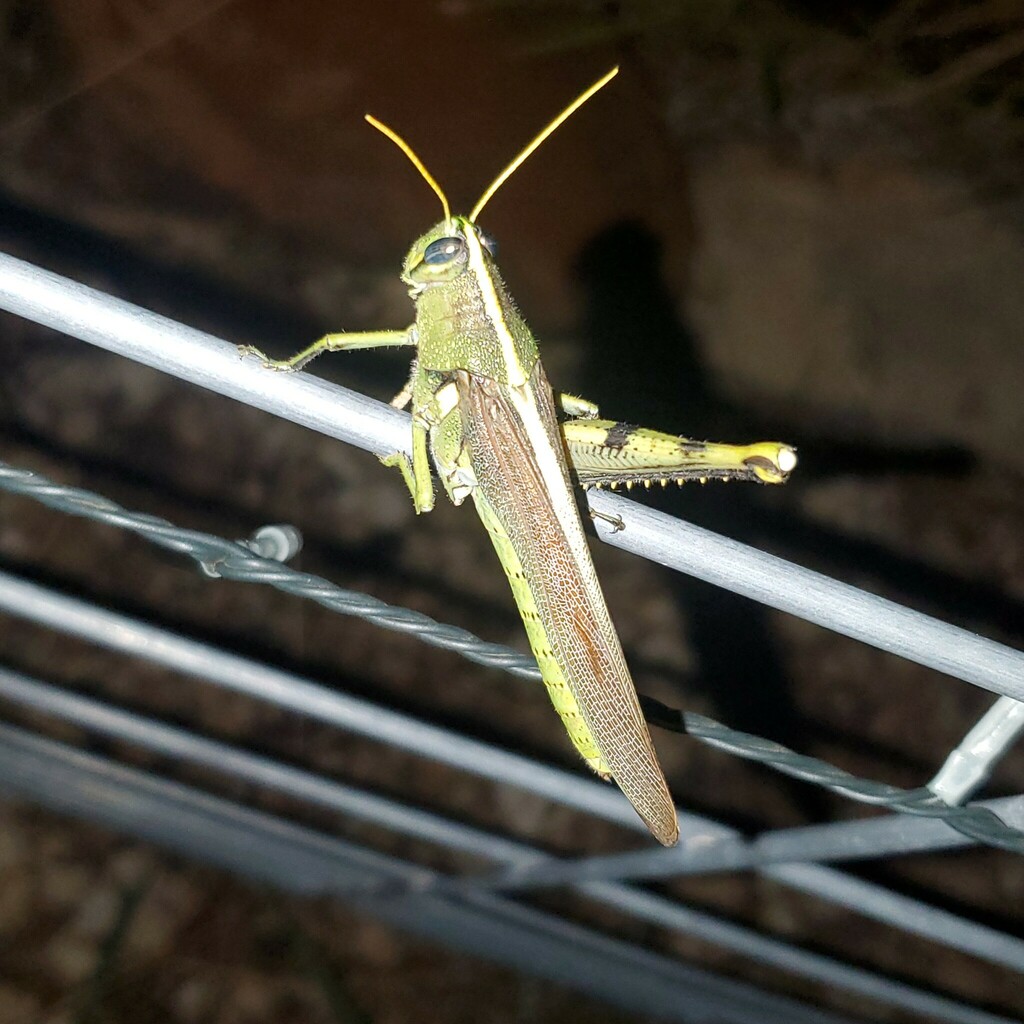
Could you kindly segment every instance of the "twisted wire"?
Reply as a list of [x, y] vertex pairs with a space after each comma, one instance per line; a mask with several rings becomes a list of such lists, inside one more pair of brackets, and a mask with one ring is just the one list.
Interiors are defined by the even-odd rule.
[[388, 630], [410, 634], [427, 644], [458, 653], [476, 663], [538, 681], [542, 678], [534, 660], [499, 644], [485, 642], [467, 630], [439, 622], [415, 610], [396, 607], [367, 594], [342, 588], [316, 575], [297, 571], [275, 560], [262, 557], [243, 544], [203, 532], [181, 528], [160, 517], [128, 510], [110, 499], [89, 491], [54, 483], [40, 475], [0, 462], [0, 489], [27, 497], [55, 510], [122, 528], [160, 547], [196, 560], [208, 574], [245, 582], [262, 583], [315, 602], [338, 613], [362, 618]]
[[[130, 511], [110, 499], [89, 491], [54, 483], [43, 476], [0, 462], [0, 490], [29, 497], [52, 509], [126, 529], [160, 547], [191, 558], [216, 575], [240, 581], [262, 583], [311, 600], [338, 613], [358, 617], [390, 630], [410, 634], [430, 645], [455, 652], [476, 663], [538, 681], [542, 676], [533, 660], [502, 645], [484, 641], [465, 629], [438, 622], [423, 613], [389, 604], [364, 593], [343, 589], [318, 576], [297, 571], [275, 560], [261, 557], [243, 544], [203, 532], [181, 528], [160, 517]], [[645, 715], [652, 724], [689, 735], [709, 745], [860, 802], [898, 812], [939, 819], [977, 842], [1024, 854], [1024, 831], [1009, 826], [990, 810], [976, 805], [951, 806], [926, 788], [909, 790], [853, 775], [815, 757], [799, 754], [773, 741], [727, 727], [703, 715], [672, 708], [652, 698], [640, 696]]]
[[985, 844], [1024, 854], [1024, 832], [1006, 824], [994, 812], [978, 805], [949, 805], [928, 788], [906, 789], [873, 780], [861, 778], [820, 759], [799, 753], [768, 739], [730, 728], [708, 717], [692, 712], [682, 712], [643, 696], [641, 702], [648, 720], [665, 728], [684, 733], [709, 745], [745, 759], [764, 764], [785, 775], [815, 784], [855, 801], [903, 813], [940, 819], [957, 831]]

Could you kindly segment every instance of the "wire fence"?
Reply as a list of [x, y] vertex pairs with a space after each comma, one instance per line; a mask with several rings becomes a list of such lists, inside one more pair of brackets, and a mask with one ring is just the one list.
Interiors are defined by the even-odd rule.
[[[364, 593], [343, 589], [320, 577], [292, 569], [278, 560], [262, 557], [243, 542], [233, 542], [204, 532], [182, 529], [159, 517], [133, 512], [96, 493], [54, 483], [41, 476], [0, 462], [0, 489], [30, 497], [58, 511], [114, 525], [141, 536], [160, 547], [190, 557], [209, 573], [237, 581], [267, 584], [288, 593], [312, 600], [338, 613], [358, 617], [388, 630], [409, 634], [430, 645], [455, 652], [476, 663], [540, 682], [541, 673], [532, 659], [502, 645], [486, 642], [464, 629], [438, 621], [415, 610], [393, 606]], [[644, 697], [645, 712], [654, 724], [687, 734], [720, 749], [861, 802], [899, 812], [938, 819], [967, 836], [983, 843], [1024, 854], [1024, 832], [1007, 824], [984, 806], [950, 806], [926, 787], [908, 790], [854, 775], [816, 758], [800, 754], [770, 740], [734, 730], [705, 716], [668, 707]]]
[[[899, 812], [875, 819], [771, 832], [749, 840], [725, 825], [683, 812], [680, 847], [574, 860], [555, 859], [521, 843], [301, 772], [13, 673], [0, 671], [0, 696], [70, 721], [256, 780], [312, 801], [493, 860], [496, 871], [456, 880], [409, 866], [332, 890], [410, 926], [409, 906], [430, 904], [440, 938], [456, 942], [443, 925], [454, 904], [486, 904], [502, 921], [533, 912], [501, 900], [498, 893], [562, 884], [627, 913], [695, 935], [773, 965], [943, 1020], [996, 1022], [1002, 1018], [756, 933], [626, 885], [625, 881], [744, 868], [996, 963], [1024, 972], [1024, 941], [813, 862], [960, 847], [975, 842], [1024, 853], [1024, 795], [958, 807], [949, 792], [965, 799], [1018, 734], [1024, 687], [1024, 654], [613, 495], [590, 492], [591, 509], [626, 522], [623, 531], [597, 519], [601, 539], [988, 689], [1002, 696], [929, 788], [906, 790], [850, 775], [833, 766], [699, 716], [645, 701], [649, 720], [859, 801]], [[636, 830], [639, 823], [615, 790], [384, 709], [1, 573], [0, 609], [255, 696], [543, 795]], [[0, 255], [0, 307], [381, 454], [407, 448], [408, 419], [391, 408], [307, 375], [271, 375], [226, 343], [14, 259]], [[460, 629], [299, 572], [259, 553], [260, 543], [225, 540], [123, 508], [110, 500], [0, 463], [0, 487], [66, 512], [118, 526], [198, 562], [208, 574], [268, 584], [524, 678], [540, 679], [533, 660]], [[35, 779], [36, 741], [5, 728], [0, 736], [13, 766], [3, 783], [69, 810], [68, 801]], [[715, 987], [723, 980], [706, 974], [691, 977], [723, 1020], [758, 1020], [749, 992]], [[148, 819], [124, 820], [123, 812], [80, 792], [78, 809], [173, 845], [180, 840]], [[477, 949], [561, 979], [565, 959], [544, 962], [535, 951], [515, 957], [481, 935]], [[121, 768], [117, 778], [155, 812], [170, 797]], [[788, 1000], [786, 1019], [839, 1020]], [[647, 1005], [631, 984], [618, 989], [593, 980], [606, 998], [629, 991], [631, 1007]], [[597, 959], [611, 950], [588, 932], [585, 945]], [[696, 1010], [675, 1006], [671, 1019], [702, 1020]], [[644, 960], [639, 950], [615, 948], [615, 958]], [[273, 880], [294, 889], [284, 862]], [[642, 961], [654, 975], [680, 966]], [[50, 755], [54, 773], [76, 755]], [[228, 857], [211, 837], [205, 855]], [[251, 833], [267, 832], [267, 822], [250, 818]], [[548, 935], [567, 926], [544, 919]]]

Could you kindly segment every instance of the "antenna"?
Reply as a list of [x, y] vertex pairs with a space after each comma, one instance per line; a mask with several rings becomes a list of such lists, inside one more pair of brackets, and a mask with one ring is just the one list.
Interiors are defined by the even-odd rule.
[[[498, 176], [487, 189], [474, 207], [469, 217], [470, 222], [474, 222], [486, 204], [500, 187], [537, 148], [566, 120], [580, 107], [609, 82], [618, 72], [619, 68], [616, 66], [591, 86], [567, 107], [538, 134]], [[417, 164], [426, 177], [426, 172], [407, 148], [396, 138], [399, 143]]]
[[390, 128], [369, 114], [365, 114], [365, 120], [396, 144], [409, 159], [441, 201], [446, 222], [451, 219], [449, 203], [442, 189], [420, 159], [405, 140]]

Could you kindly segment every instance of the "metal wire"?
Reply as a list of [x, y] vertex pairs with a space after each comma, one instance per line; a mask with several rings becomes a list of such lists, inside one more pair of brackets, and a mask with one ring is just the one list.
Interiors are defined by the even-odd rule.
[[[816, 861], [862, 860], [963, 847], [969, 841], [961, 834], [952, 832], [939, 821], [889, 814], [879, 818], [779, 829], [748, 838], [740, 834], [695, 837], [685, 836], [674, 850], [647, 848], [626, 853], [547, 861], [543, 864], [521, 866], [472, 881], [473, 886], [501, 890], [558, 886], [589, 880], [656, 880], [696, 874], [754, 869], [767, 876], [826, 899], [838, 878], [846, 888], [843, 903], [876, 917], [870, 907], [878, 907], [878, 894], [863, 890], [864, 883], [838, 871], [808, 874], [808, 868]], [[1024, 824], [1024, 794], [985, 802], [988, 808], [1005, 820]], [[919, 901], [911, 911], [892, 914], [891, 906], [882, 919], [915, 930], [927, 915]], [[919, 932], [940, 942], [956, 930], [945, 924], [933, 931]], [[1021, 968], [1024, 958], [1015, 951], [1013, 962]], [[895, 895], [887, 891], [885, 900]]]
[[502, 645], [484, 642], [467, 630], [441, 623], [414, 610], [395, 607], [364, 593], [343, 589], [320, 577], [292, 569], [278, 561], [261, 557], [242, 542], [235, 542], [208, 533], [180, 528], [157, 516], [128, 511], [114, 501], [93, 492], [57, 484], [37, 474], [0, 462], [0, 489], [33, 498], [47, 507], [129, 530], [161, 548], [195, 559], [205, 574], [245, 582], [264, 583], [291, 594], [311, 600], [338, 613], [363, 618], [385, 629], [411, 634], [426, 644], [457, 652], [475, 663], [540, 681], [540, 674], [533, 660]]
[[[604, 515], [594, 525], [605, 541], [1014, 699], [1024, 702], [1024, 654], [754, 549], [605, 492], [589, 492], [590, 508]], [[266, 373], [254, 360], [242, 361], [232, 345], [9, 256], [0, 253], [0, 306], [37, 322], [381, 454], [408, 448], [407, 418], [390, 407], [305, 374], [281, 375]], [[393, 609], [367, 596], [333, 591], [325, 581], [305, 574], [290, 575], [274, 562], [239, 561], [237, 544], [176, 529], [152, 517], [139, 516], [132, 527], [157, 543], [162, 528], [171, 532], [162, 539], [163, 546], [186, 551], [192, 538], [212, 546], [203, 562], [223, 564], [222, 574], [275, 584], [352, 614], [365, 613], [387, 628], [418, 632], [428, 643], [466, 651], [473, 660], [534, 679], [538, 675], [529, 660], [408, 611]], [[694, 721], [694, 734], [718, 744], [734, 743], [732, 751], [833, 788], [849, 796], [885, 804], [908, 813], [942, 817], [975, 838], [1016, 849], [1020, 837], [977, 808], [942, 809], [930, 794], [878, 789], [855, 796], [850, 782], [831, 769], [780, 751], [707, 732], [706, 724]], [[627, 530], [613, 529], [609, 522], [628, 517]], [[106, 508], [116, 519], [116, 506]]]
[[[617, 859], [625, 877], [654, 876], [687, 871], [718, 856], [717, 867], [754, 866], [770, 877], [925, 935], [957, 931], [959, 948], [1018, 967], [1016, 951], [978, 926], [812, 863], [777, 863], [790, 853], [794, 861], [862, 855], [963, 845], [945, 826], [970, 839], [1021, 851], [1024, 831], [1012, 828], [983, 806], [947, 807], [929, 790], [904, 790], [849, 775], [833, 766], [704, 718], [646, 700], [645, 709], [656, 723], [863, 802], [904, 813], [868, 821], [770, 833], [750, 841], [724, 826], [684, 814], [681, 848], [567, 862], [526, 862], [510, 873], [522, 884], [546, 884], [563, 869], [578, 890], [648, 920], [684, 929], [694, 912], [610, 880]], [[627, 520], [628, 530], [615, 532], [599, 518], [596, 530], [605, 541], [1014, 699], [1024, 701], [1024, 654], [608, 493], [590, 493], [591, 509]], [[0, 307], [382, 455], [408, 446], [408, 418], [380, 403], [304, 374], [282, 376], [265, 373], [255, 361], [241, 362], [234, 346], [0, 253]], [[532, 659], [410, 610], [397, 608], [254, 555], [244, 544], [176, 527], [164, 520], [126, 510], [107, 499], [0, 465], [0, 488], [25, 494], [53, 507], [123, 527], [230, 578], [266, 583], [462, 654], [472, 661], [526, 678], [540, 678]], [[51, 751], [36, 766], [35, 799], [115, 821], [128, 805], [140, 809], [128, 826], [166, 842], [167, 806], [143, 807], [155, 791], [149, 781], [130, 779], [115, 765], [77, 766], [67, 774], [68, 800], [49, 769], [62, 755]], [[540, 765], [527, 764], [531, 789], [635, 828], [610, 791]], [[412, 884], [431, 891], [389, 903], [403, 925], [428, 930], [453, 913], [447, 881], [422, 875]], [[492, 890], [501, 875], [456, 882], [462, 908], [478, 905], [505, 917], [509, 928], [534, 911], [498, 901]], [[287, 695], [266, 678], [268, 699], [331, 717], [313, 685], [291, 682]], [[184, 791], [173, 799], [180, 817], [191, 809], [199, 817], [179, 834], [199, 837], [209, 822], [210, 798]], [[260, 828], [239, 809], [224, 807], [223, 819], [239, 826], [239, 835], [212, 849], [248, 849]], [[928, 996], [917, 1008], [946, 1020], [996, 1019]], [[273, 881], [295, 886], [295, 853], [282, 849]], [[450, 737], [468, 762], [488, 756], [482, 745], [463, 737]], [[407, 724], [409, 746], [434, 744], [431, 726]], [[735, 949], [748, 940], [718, 921], [719, 940]], [[227, 862], [242, 872], [260, 871], [253, 859], [232, 853]], [[1019, 822], [1024, 796], [994, 803]], [[534, 935], [524, 945], [532, 969], [541, 972]], [[95, 772], [86, 789], [71, 794], [77, 771]], [[125, 639], [122, 647], [159, 660], [161, 654]], [[285, 826], [275, 821], [263, 829], [271, 847]], [[787, 967], [755, 943], [748, 954]], [[334, 867], [310, 862], [311, 874], [330, 877]], [[514, 770], [515, 755], [502, 751], [503, 773]], [[368, 864], [373, 854], [355, 849], [352, 862]], [[482, 945], [494, 939], [495, 929], [477, 929]], [[572, 935], [573, 944], [596, 943], [594, 935]], [[13, 767], [7, 779], [23, 783], [28, 775]], [[502, 942], [502, 958], [515, 963], [517, 954]], [[769, 995], [756, 993], [755, 1018]], [[375, 710], [377, 733], [389, 738]], [[839, 978], [826, 965], [821, 979]], [[204, 674], [198, 661], [185, 671]], [[209, 853], [198, 840], [188, 849]], [[350, 716], [358, 720], [364, 709], [352, 707]], [[444, 936], [456, 944], [461, 930]], [[9, 752], [18, 744], [7, 736]]]
[[[277, 669], [7, 574], [0, 572], [0, 610], [127, 655], [141, 657], [170, 670], [240, 693], [431, 760], [518, 788], [641, 834], [645, 827], [616, 789], [573, 771], [557, 768]], [[705, 872], [751, 867], [766, 877], [937, 942], [1024, 970], [1024, 956], [1007, 936], [809, 860], [820, 858], [868, 857], [900, 852], [958, 848], [969, 841], [937, 820], [900, 815], [763, 834], [749, 841], [732, 828], [679, 808], [681, 839], [678, 848], [637, 851], [627, 873], [635, 877], [664, 875], [679, 860], [685, 873], [697, 858]], [[715, 934], [721, 944], [740, 943], [752, 956], [772, 955], [766, 947], [752, 947], [747, 935], [714, 927], [688, 907], [673, 910], [679, 930]], [[593, 856], [575, 867], [570, 883], [613, 880], [623, 864]], [[50, 714], [81, 706], [80, 699], [50, 694], [40, 702], [37, 689], [27, 700]], [[96, 702], [80, 723], [103, 733], [120, 715], [95, 708]], [[996, 803], [1014, 823], [1024, 825], [1024, 797]], [[132, 741], [146, 746], [156, 736], [152, 727], [133, 730]], [[661, 922], [668, 911], [645, 903], [632, 911], [637, 917], [656, 912]], [[21, 703], [25, 687], [8, 684], [3, 693]], [[486, 888], [489, 876], [456, 884]], [[230, 771], [239, 759], [225, 758], [224, 769]], [[373, 810], [364, 802], [359, 805], [364, 816]], [[267, 783], [265, 772], [252, 781]], [[621, 895], [611, 894], [621, 908]]]
[[990, 810], [973, 804], [962, 807], [947, 804], [927, 787], [909, 790], [858, 777], [817, 758], [797, 753], [775, 742], [729, 728], [705, 716], [687, 712], [682, 714], [686, 733], [706, 743], [744, 758], [765, 764], [786, 775], [816, 784], [838, 794], [860, 802], [908, 814], [940, 819], [958, 831], [985, 844], [1024, 854], [1024, 832], [1009, 826]]
[[[592, 489], [585, 495], [591, 509], [605, 517], [595, 520], [595, 530], [604, 541], [908, 659], [1024, 702], [1024, 654], [952, 625], [610, 493]], [[28, 319], [381, 455], [408, 450], [411, 434], [407, 415], [362, 395], [304, 373], [276, 374], [265, 371], [256, 359], [239, 359], [238, 347], [5, 254], [0, 254], [0, 306]], [[610, 522], [621, 518], [627, 529], [614, 530]]]
[[949, 755], [939, 771], [928, 784], [928, 788], [945, 802], [951, 804], [960, 804], [985, 783], [999, 759], [1004, 756], [1024, 729], [1024, 704], [1001, 696], [967, 734], [964, 739]]
[[[591, 511], [599, 513], [594, 522], [595, 531], [605, 542], [875, 647], [1019, 701], [1024, 701], [1024, 653], [858, 588], [604, 490], [589, 489], [586, 493]], [[615, 529], [614, 519], [622, 519], [626, 529]]]
[[[354, 817], [380, 824], [402, 835], [411, 836], [493, 860], [511, 869], [553, 861], [528, 843], [498, 836], [467, 824], [274, 761], [262, 755], [213, 741], [190, 732], [0, 668], [0, 697], [85, 728], [193, 764], [198, 764]], [[662, 921], [668, 916], [679, 931], [802, 975], [944, 1019], [961, 1020], [966, 1009], [948, 1000], [808, 950], [801, 950], [778, 938], [758, 933], [691, 907], [681, 911], [669, 901], [616, 884], [591, 885], [593, 878], [569, 880], [584, 895], [600, 901], [612, 900], [619, 910], [642, 919]], [[865, 905], [878, 920], [892, 921], [895, 909], [918, 934], [1012, 969], [1024, 969], [1024, 944], [983, 926], [860, 881], [855, 900], [858, 911]], [[379, 898], [391, 904], [400, 899], [420, 899], [427, 893], [463, 900], [477, 897], [486, 890], [438, 876], [427, 883], [420, 877], [403, 884], [392, 881], [354, 893], [361, 899]], [[832, 889], [831, 898], [846, 906], [850, 896]]]
[[[412, 635], [426, 643], [456, 652], [475, 662], [539, 681], [541, 673], [529, 659], [503, 646], [483, 641], [464, 629], [440, 623], [419, 612], [390, 605], [364, 594], [339, 588], [320, 577], [297, 571], [279, 562], [260, 557], [242, 544], [199, 531], [180, 529], [162, 518], [130, 511], [107, 498], [86, 490], [60, 485], [41, 476], [0, 462], [0, 489], [30, 497], [53, 509], [127, 529], [163, 548], [189, 556], [206, 569], [215, 564], [218, 575], [240, 581], [263, 583], [314, 601], [337, 612], [364, 619], [387, 629]], [[729, 728], [705, 716], [673, 709], [647, 698], [645, 708], [654, 723], [686, 733], [703, 742], [858, 801], [905, 813], [940, 819], [963, 834], [988, 845], [1024, 853], [1024, 833], [1006, 824], [992, 812], [978, 805], [949, 806], [928, 789], [908, 790], [854, 776], [819, 759], [799, 754], [772, 741]]]
[[[377, 900], [358, 896], [392, 884], [408, 890], [429, 890], [440, 877], [434, 870], [355, 844], [12, 727], [0, 724], [0, 786], [57, 811], [109, 826], [306, 897], [339, 897], [394, 925], [480, 957], [486, 957], [587, 993], [633, 1012], [688, 1024], [761, 1024], [766, 1018], [800, 1024], [854, 1024], [853, 1019], [657, 954], [533, 908], [485, 893], [461, 901], [436, 890], [402, 900]], [[870, 974], [879, 983], [871, 995], [886, 1000], [889, 986], [908, 989], [907, 1006], [934, 1019], [963, 1024], [1012, 1024], [1011, 1020]]]

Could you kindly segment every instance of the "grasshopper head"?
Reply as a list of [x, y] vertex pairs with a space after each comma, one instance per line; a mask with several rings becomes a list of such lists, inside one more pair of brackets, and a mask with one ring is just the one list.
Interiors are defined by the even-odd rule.
[[452, 216], [444, 219], [416, 241], [410, 250], [403, 265], [402, 280], [409, 285], [414, 296], [432, 285], [454, 281], [469, 268], [472, 254], [478, 253], [485, 262], [492, 262], [495, 252], [495, 243], [475, 224], [466, 217]]
[[616, 66], [574, 100], [533, 139], [494, 180], [477, 202], [468, 217], [451, 215], [448, 201], [445, 193], [407, 142], [389, 127], [367, 113], [366, 120], [391, 140], [408, 158], [440, 200], [445, 218], [415, 243], [405, 260], [402, 276], [414, 298], [426, 288], [455, 280], [474, 262], [479, 272], [492, 262], [495, 254], [494, 244], [474, 223], [484, 207], [502, 185], [529, 156], [574, 112], [618, 73]]

